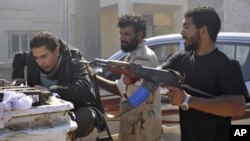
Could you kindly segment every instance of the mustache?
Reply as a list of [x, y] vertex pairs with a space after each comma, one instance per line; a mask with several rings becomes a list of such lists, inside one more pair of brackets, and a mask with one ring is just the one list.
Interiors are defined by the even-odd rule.
[[184, 36], [181, 36], [183, 37], [181, 38], [186, 40], [188, 38]]
[[128, 44], [128, 42], [126, 41], [121, 41], [121, 44], [125, 44], [123, 43]]

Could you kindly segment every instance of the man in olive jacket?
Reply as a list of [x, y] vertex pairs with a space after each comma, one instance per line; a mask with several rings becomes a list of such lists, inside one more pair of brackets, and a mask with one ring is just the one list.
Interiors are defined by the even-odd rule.
[[87, 77], [87, 73], [83, 64], [79, 64], [73, 63], [72, 59], [83, 59], [82, 54], [78, 49], [71, 47], [61, 40], [56, 38], [52, 33], [42, 31], [35, 35], [30, 42], [30, 52], [25, 52], [17, 53], [14, 57], [12, 65], [13, 69], [12, 76], [12, 80], [19, 80], [25, 78], [24, 68], [27, 67], [27, 84], [31, 87], [45, 87], [51, 92], [57, 93], [61, 99], [69, 101], [74, 104], [74, 111], [76, 118], [76, 122], [78, 126], [77, 130], [75, 132], [75, 138], [82, 137], [87, 135], [93, 130], [94, 126], [94, 118], [89, 107], [91, 104], [90, 96], [91, 94], [89, 81]]

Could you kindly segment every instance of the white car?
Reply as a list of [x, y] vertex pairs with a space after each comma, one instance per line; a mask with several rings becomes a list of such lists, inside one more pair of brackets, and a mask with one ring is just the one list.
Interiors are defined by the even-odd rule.
[[[230, 57], [235, 59], [239, 61], [246, 85], [250, 94], [250, 33], [236, 33], [230, 32], [232, 33], [219, 33], [216, 43], [217, 48], [222, 51]], [[171, 35], [166, 35], [148, 38], [144, 40], [145, 44], [153, 50], [158, 58], [159, 64], [163, 63], [169, 57], [175, 52], [180, 50], [184, 50], [184, 41], [180, 34], [169, 34]], [[162, 111], [163, 115], [168, 115], [163, 118], [163, 123], [174, 123], [174, 124], [179, 122], [178, 113], [178, 108], [173, 106], [165, 106], [170, 104], [164, 104], [164, 95], [161, 101], [163, 102]], [[111, 95], [102, 90], [100, 95], [106, 95], [101, 99], [108, 112], [118, 112], [119, 110], [118, 106], [119, 98], [112, 95], [112, 98], [110, 97]], [[110, 60], [123, 60], [127, 54], [121, 51], [119, 51], [107, 59]], [[250, 124], [250, 105], [247, 105], [247, 113], [246, 115], [247, 121], [243, 120], [234, 121], [233, 123], [238, 124]], [[104, 72], [100, 74], [109, 79], [114, 80], [118, 79], [121, 76], [110, 72]], [[164, 92], [160, 93], [164, 94]]]

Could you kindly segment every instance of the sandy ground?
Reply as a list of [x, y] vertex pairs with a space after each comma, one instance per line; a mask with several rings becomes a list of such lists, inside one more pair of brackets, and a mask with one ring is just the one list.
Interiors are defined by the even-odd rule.
[[[165, 126], [164, 124], [163, 129], [163, 133], [162, 138], [166, 141], [180, 141], [180, 129], [178, 125], [172, 126]], [[111, 133], [113, 137], [114, 141], [120, 141], [117, 139], [118, 135], [119, 125], [119, 121], [111, 121], [113, 122], [108, 122], [108, 123], [110, 130]], [[107, 134], [108, 133], [104, 132], [101, 134], [96, 132], [96, 130], [95, 130], [88, 136], [83, 138], [79, 138], [74, 141], [95, 141], [97, 136], [101, 137], [103, 136], [107, 136]]]

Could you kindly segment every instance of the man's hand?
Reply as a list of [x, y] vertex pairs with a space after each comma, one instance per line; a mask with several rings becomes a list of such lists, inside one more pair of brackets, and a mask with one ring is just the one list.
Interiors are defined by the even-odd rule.
[[94, 71], [92, 67], [88, 64], [86, 64], [86, 68], [88, 75], [91, 80], [94, 80]]
[[0, 86], [9, 86], [10, 84], [10, 82], [4, 79], [0, 79]]
[[11, 87], [12, 86], [16, 86], [25, 85], [27, 84], [25, 79], [21, 78], [17, 78], [19, 79], [15, 79], [10, 82]]
[[128, 85], [136, 83], [136, 81], [140, 80], [136, 78], [132, 78], [128, 76], [124, 75], [123, 80], [124, 84]]
[[177, 106], [180, 106], [183, 102], [187, 94], [184, 90], [177, 87], [171, 86], [161, 85], [161, 87], [167, 88], [169, 90], [166, 94], [169, 98], [170, 103]]

